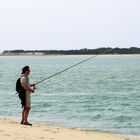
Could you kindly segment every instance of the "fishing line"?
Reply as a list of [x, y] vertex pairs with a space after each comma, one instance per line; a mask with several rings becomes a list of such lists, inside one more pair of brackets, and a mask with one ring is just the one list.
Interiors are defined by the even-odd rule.
[[72, 68], [85, 62], [91, 59], [95, 58], [99, 55], [104, 54], [112, 50], [112, 48], [109, 48], [109, 49], [100, 53], [96, 55], [94, 55], [88, 58], [77, 63], [62, 70], [50, 76], [39, 81], [34, 84], [34, 85], [38, 85], [38, 84], [43, 82], [51, 78], [64, 72]]

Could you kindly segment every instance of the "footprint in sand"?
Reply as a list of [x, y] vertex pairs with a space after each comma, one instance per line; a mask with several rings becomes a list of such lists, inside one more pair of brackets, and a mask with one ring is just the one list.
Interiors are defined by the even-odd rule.
[[44, 139], [44, 137], [37, 137], [40, 139]]
[[125, 140], [129, 140], [131, 139], [125, 138]]
[[3, 133], [4, 131], [5, 130], [0, 130], [0, 133]]
[[59, 133], [57, 131], [53, 131], [48, 129], [44, 129], [43, 131], [49, 131], [53, 133]]
[[4, 134], [4, 136], [12, 136], [8, 134]]
[[50, 131], [53, 133], [59, 133], [56, 131]]
[[43, 129], [43, 131], [52, 131], [48, 129], [47, 129]]

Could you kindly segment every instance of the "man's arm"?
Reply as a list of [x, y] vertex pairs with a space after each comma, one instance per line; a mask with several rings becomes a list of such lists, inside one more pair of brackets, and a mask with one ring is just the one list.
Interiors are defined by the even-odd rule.
[[32, 87], [27, 83], [26, 78], [27, 77], [21, 77], [21, 84], [23, 88], [27, 91], [28, 91], [34, 92], [34, 88], [33, 90]]

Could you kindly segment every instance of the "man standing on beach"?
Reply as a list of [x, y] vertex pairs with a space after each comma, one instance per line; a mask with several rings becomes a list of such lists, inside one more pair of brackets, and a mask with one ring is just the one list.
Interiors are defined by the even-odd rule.
[[31, 92], [32, 94], [35, 90], [35, 85], [30, 85], [29, 82], [29, 77], [28, 77], [30, 73], [30, 69], [29, 66], [24, 66], [26, 67], [23, 67], [22, 71], [22, 75], [20, 79], [21, 86], [25, 92], [21, 93], [19, 93], [19, 98], [21, 99], [21, 103], [23, 108], [22, 113], [22, 117], [21, 124], [28, 125], [33, 125], [28, 122], [28, 118], [29, 112], [31, 108]]

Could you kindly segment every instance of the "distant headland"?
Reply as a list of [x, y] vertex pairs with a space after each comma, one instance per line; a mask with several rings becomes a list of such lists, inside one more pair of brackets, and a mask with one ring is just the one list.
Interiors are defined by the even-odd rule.
[[7, 56], [11, 55], [9, 56], [16, 55], [35, 55], [39, 56], [46, 55], [89, 55], [96, 54], [94, 55], [103, 54], [140, 54], [140, 48], [135, 47], [125, 48], [111, 48], [107, 47], [109, 48], [105, 48], [89, 49], [85, 48], [77, 50], [4, 50], [4, 51], [0, 53], [1, 56]]

